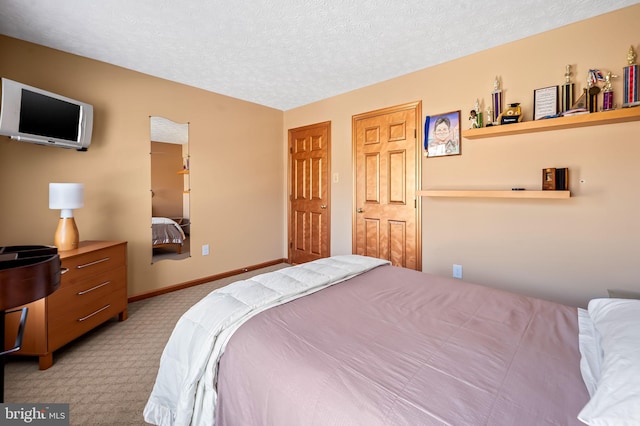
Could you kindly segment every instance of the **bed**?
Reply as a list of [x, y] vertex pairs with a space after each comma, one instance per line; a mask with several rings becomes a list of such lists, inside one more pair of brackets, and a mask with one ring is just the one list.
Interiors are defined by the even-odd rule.
[[[392, 266], [378, 259], [352, 255], [323, 259], [257, 276], [216, 290], [188, 310], [178, 322], [162, 355], [157, 379], [144, 411], [145, 421], [154, 424], [242, 426], [261, 425], [577, 425], [583, 422], [594, 425], [619, 425], [640, 423], [640, 369], [638, 360], [640, 309], [640, 301], [596, 300], [585, 310]], [[623, 321], [631, 321], [635, 326], [611, 327], [613, 339], [601, 335], [619, 311]], [[619, 358], [635, 360], [619, 368]], [[614, 362], [602, 354], [616, 354]], [[618, 310], [617, 303], [632, 303]]]
[[175, 220], [164, 217], [152, 217], [152, 244], [154, 249], [157, 248], [166, 247], [175, 248], [178, 254], [181, 254], [186, 237], [182, 227]]

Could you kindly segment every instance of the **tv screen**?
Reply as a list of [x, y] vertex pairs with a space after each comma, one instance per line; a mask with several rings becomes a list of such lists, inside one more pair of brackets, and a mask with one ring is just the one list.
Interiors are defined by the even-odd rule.
[[80, 113], [80, 105], [74, 104], [24, 89], [22, 89], [21, 106], [20, 110], [19, 129], [20, 132], [62, 139], [72, 141], [78, 141]]
[[93, 120], [93, 106], [58, 94], [7, 79], [3, 77], [2, 82], [0, 117], [0, 135], [8, 136], [14, 140], [39, 144], [86, 151], [91, 143]]

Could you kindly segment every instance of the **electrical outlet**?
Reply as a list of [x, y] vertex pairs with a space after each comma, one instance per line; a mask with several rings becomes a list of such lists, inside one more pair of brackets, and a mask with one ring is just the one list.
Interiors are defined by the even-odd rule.
[[453, 272], [452, 274], [453, 278], [462, 279], [462, 265], [454, 264], [453, 265]]
[[202, 255], [205, 256], [209, 255], [209, 244], [206, 244], [202, 245]]
[[336, 171], [334, 174], [333, 172], [333, 183], [339, 183], [339, 175]]

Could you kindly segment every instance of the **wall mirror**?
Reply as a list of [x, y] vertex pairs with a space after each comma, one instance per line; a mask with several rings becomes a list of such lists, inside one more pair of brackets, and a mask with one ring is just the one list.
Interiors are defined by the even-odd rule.
[[151, 191], [152, 213], [151, 223], [152, 235], [152, 263], [162, 260], [169, 259], [178, 260], [190, 257], [190, 238], [191, 234], [190, 209], [190, 190], [189, 123], [177, 123], [162, 117], [152, 117], [150, 119], [150, 133]]

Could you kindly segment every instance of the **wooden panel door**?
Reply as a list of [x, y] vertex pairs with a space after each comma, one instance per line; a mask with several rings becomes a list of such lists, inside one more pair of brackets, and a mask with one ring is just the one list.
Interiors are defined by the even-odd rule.
[[421, 228], [420, 199], [415, 192], [420, 189], [420, 152], [419, 123], [421, 119], [421, 104], [418, 102], [353, 116], [353, 135], [355, 182], [355, 210], [353, 218], [353, 253], [391, 260], [393, 265], [414, 269], [421, 270]]
[[298, 264], [330, 256], [330, 200], [329, 179], [330, 167], [329, 160], [330, 138], [330, 122], [318, 124], [289, 130], [289, 145], [290, 159], [289, 174], [290, 178], [289, 229], [289, 263]]

